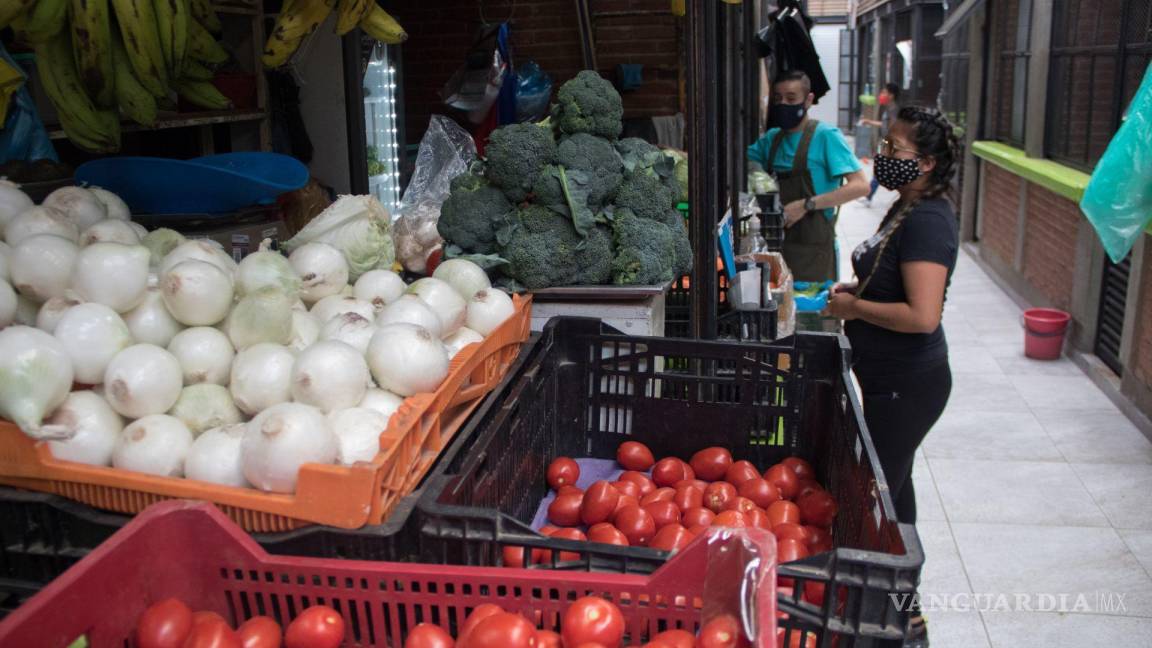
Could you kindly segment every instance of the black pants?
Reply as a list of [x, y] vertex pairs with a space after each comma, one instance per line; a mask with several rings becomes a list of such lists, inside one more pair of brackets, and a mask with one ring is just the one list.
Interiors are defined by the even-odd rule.
[[945, 360], [897, 374], [886, 372], [882, 374], [873, 373], [864, 366], [857, 366], [855, 370], [862, 391], [864, 416], [893, 499], [899, 521], [910, 524], [916, 523], [916, 507], [912, 471], [916, 450], [945, 409], [952, 387], [952, 379], [949, 363]]

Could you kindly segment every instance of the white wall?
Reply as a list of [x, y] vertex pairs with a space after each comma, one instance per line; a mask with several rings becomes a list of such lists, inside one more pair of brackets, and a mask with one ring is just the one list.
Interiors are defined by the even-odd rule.
[[818, 120], [835, 126], [838, 122], [838, 100], [840, 32], [846, 25], [837, 24], [833, 25], [823, 24], [817, 24], [811, 31], [811, 36], [819, 57], [822, 69], [827, 79], [831, 89], [810, 112], [811, 116]]
[[334, 33], [335, 11], [301, 47], [305, 50], [296, 62], [300, 85], [300, 106], [303, 119], [314, 149], [310, 170], [312, 176], [342, 194], [350, 193], [348, 134], [344, 92], [341, 41]]

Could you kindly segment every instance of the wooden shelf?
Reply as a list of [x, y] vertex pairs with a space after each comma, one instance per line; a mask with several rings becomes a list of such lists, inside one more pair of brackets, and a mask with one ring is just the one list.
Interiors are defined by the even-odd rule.
[[[139, 132], [205, 126], [218, 124], [260, 121], [266, 118], [267, 114], [263, 111], [257, 110], [247, 110], [245, 111], [210, 111], [191, 113], [163, 113], [155, 127], [150, 128], [131, 122], [122, 123], [122, 132]], [[49, 126], [49, 135], [50, 139], [63, 139], [67, 136], [59, 126]]]

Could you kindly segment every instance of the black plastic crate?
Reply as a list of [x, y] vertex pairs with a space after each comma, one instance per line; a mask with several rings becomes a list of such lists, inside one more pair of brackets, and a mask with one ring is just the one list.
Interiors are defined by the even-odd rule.
[[[646, 443], [657, 456], [688, 456], [702, 448], [718, 444], [764, 468], [792, 455], [811, 460], [821, 482], [837, 499], [841, 508], [833, 532], [838, 549], [780, 567], [779, 575], [797, 580], [797, 600], [781, 598], [781, 609], [791, 615], [785, 626], [818, 631], [822, 647], [838, 635], [841, 646], [897, 646], [909, 619], [889, 595], [914, 593], [924, 557], [914, 527], [898, 523], [848, 374], [849, 350], [842, 336], [804, 333], [775, 344], [743, 344], [624, 336], [594, 319], [560, 318], [551, 321], [538, 341], [534, 359], [520, 368], [517, 384], [493, 398], [469, 424], [473, 447], [436, 467], [419, 502], [424, 559], [456, 564], [501, 565], [504, 546], [537, 547], [578, 553], [579, 560], [547, 564], [540, 568], [649, 572], [661, 565], [668, 555], [655, 550], [547, 539], [529, 527], [540, 500], [546, 495], [545, 468], [555, 456], [613, 458], [620, 442], [631, 439]], [[823, 608], [798, 600], [807, 580], [825, 583], [827, 594]]]
[[[727, 305], [727, 277], [722, 270], [718, 278], [718, 287], [720, 306], [717, 321], [717, 339], [753, 342], [770, 342], [777, 338], [778, 315], [776, 309], [761, 309], [746, 311], [730, 310]], [[664, 336], [671, 338], [691, 338], [689, 277], [683, 277], [673, 282], [666, 295]]]
[[769, 309], [741, 310], [732, 310], [720, 315], [717, 322], [717, 338], [723, 340], [733, 340], [749, 342], [770, 342], [776, 340], [777, 336], [778, 311], [774, 308]]

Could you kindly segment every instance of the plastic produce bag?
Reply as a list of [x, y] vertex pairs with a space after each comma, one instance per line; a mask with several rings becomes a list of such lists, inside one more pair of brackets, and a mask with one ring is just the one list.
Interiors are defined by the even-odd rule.
[[[0, 119], [0, 162], [6, 162], [10, 160], [35, 160], [44, 159], [59, 161], [26, 84], [21, 82], [18, 89], [13, 92], [7, 105], [6, 117]], [[0, 43], [0, 67], [5, 67], [11, 73], [23, 76], [20, 66], [11, 58], [4, 47]]]
[[481, 123], [499, 96], [509, 62], [501, 55], [498, 41], [501, 29], [500, 24], [482, 26], [480, 32], [465, 58], [465, 62], [452, 76], [441, 91], [441, 97], [445, 104], [468, 113], [468, 119], [474, 123]]
[[1152, 65], [1148, 66], [1141, 85], [1129, 106], [1127, 116], [1095, 168], [1080, 203], [1080, 208], [1097, 231], [1103, 245], [1113, 262], [1120, 263], [1127, 255], [1152, 218]]
[[529, 61], [517, 69], [516, 106], [516, 122], [537, 121], [544, 117], [548, 111], [553, 86], [551, 77], [542, 70], [535, 61]]
[[[709, 530], [707, 538], [708, 545], [707, 566], [704, 577], [701, 617], [701, 636], [709, 635], [712, 629], [736, 629], [740, 636], [734, 643], [738, 646], [775, 646], [776, 592], [776, 539], [770, 532], [757, 528], [738, 528], [716, 527]], [[762, 583], [769, 583], [770, 587], [761, 587]]]

